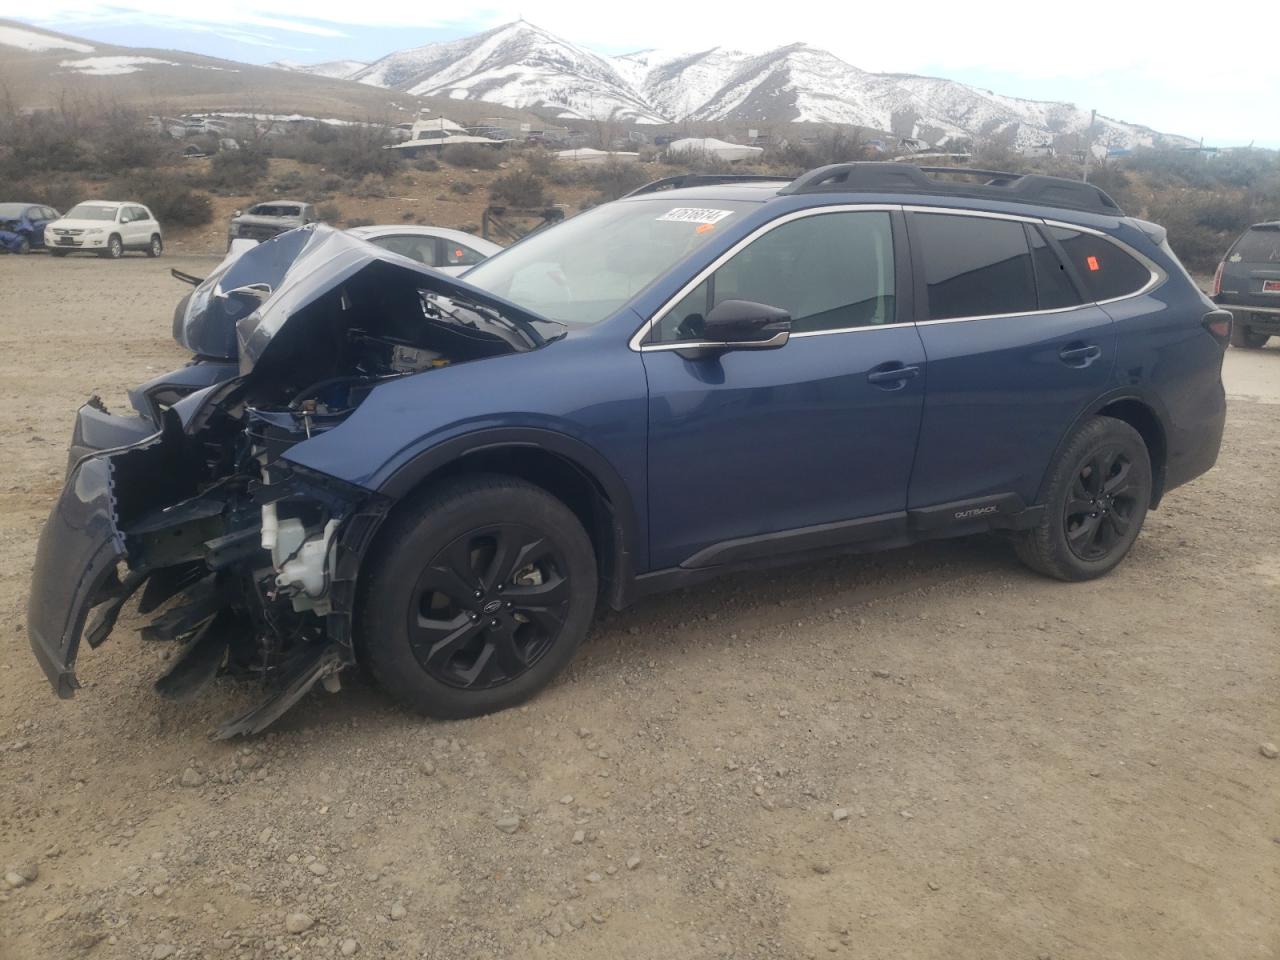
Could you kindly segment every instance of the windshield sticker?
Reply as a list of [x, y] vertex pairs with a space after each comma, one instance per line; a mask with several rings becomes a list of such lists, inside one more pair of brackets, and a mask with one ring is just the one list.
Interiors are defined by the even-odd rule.
[[657, 218], [659, 222], [664, 221], [683, 222], [687, 223], [713, 225], [730, 216], [733, 211], [707, 208], [674, 208]]

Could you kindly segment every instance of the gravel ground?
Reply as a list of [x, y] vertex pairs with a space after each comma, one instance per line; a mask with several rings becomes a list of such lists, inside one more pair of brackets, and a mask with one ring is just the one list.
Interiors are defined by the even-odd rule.
[[1280, 958], [1280, 765], [1261, 745], [1280, 739], [1280, 349], [1229, 352], [1230, 419], [1218, 468], [1169, 497], [1118, 572], [1099, 582], [1067, 586], [1025, 572], [998, 538], [976, 538], [745, 576], [653, 600], [599, 623], [566, 676], [526, 708], [472, 721], [434, 724], [403, 713], [360, 679], [303, 701], [269, 734], [249, 742], [210, 742], [212, 726], [251, 701], [252, 691], [222, 682], [191, 706], [169, 705], [150, 691], [165, 651], [140, 644], [127, 617], [110, 642], [80, 659], [85, 688], [73, 702], [56, 701], [28, 650], [24, 627], [27, 580], [38, 531], [60, 486], [73, 410], [92, 391], [120, 407], [127, 387], [184, 360], [169, 338], [170, 309], [184, 289], [166, 275], [170, 265], [200, 273], [212, 260], [100, 260], [0, 257], [0, 457], [0, 926], [2, 960], [61, 958], [690, 958]]

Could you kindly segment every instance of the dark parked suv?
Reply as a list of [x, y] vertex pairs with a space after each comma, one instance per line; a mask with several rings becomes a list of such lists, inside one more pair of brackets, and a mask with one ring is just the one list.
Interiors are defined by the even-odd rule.
[[1005, 531], [1028, 566], [1070, 582], [1104, 575], [1120, 562], [1163, 495], [1214, 465], [1225, 418], [1221, 363], [1231, 323], [1190, 281], [1156, 225], [1128, 218], [1095, 186], [1053, 178], [855, 162], [820, 168], [796, 179], [689, 177], [657, 182], [526, 239], [456, 279], [346, 234], [313, 224], [264, 242], [197, 286], [177, 322], [177, 335], [198, 359], [132, 393], [137, 415], [114, 416], [95, 400], [78, 414], [69, 479], [38, 545], [28, 619], [31, 643], [57, 693], [71, 696], [78, 644], [102, 644], [128, 596], [157, 618], [142, 635], [181, 646], [158, 690], [183, 698], [220, 672], [265, 679], [275, 692], [257, 709], [223, 726], [224, 735], [260, 730], [312, 686], [361, 661], [400, 700], [434, 717], [465, 717], [517, 704], [547, 683], [575, 654], [599, 601], [618, 609], [646, 595], [749, 566], [994, 530]]
[[1253, 225], [1234, 243], [1217, 269], [1213, 285], [1213, 300], [1234, 315], [1231, 338], [1231, 345], [1254, 349], [1264, 347], [1270, 336], [1280, 336], [1280, 220]]

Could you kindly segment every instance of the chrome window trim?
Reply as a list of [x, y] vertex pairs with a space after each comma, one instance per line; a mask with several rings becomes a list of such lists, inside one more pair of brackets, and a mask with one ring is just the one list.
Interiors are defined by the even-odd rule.
[[952, 207], [938, 207], [922, 205], [903, 205], [903, 211], [909, 213], [918, 213], [978, 217], [986, 219], [993, 219], [1036, 224], [1043, 222], [1040, 218], [1030, 216]]
[[748, 245], [778, 226], [810, 216], [839, 212], [895, 212], [951, 215], [1001, 220], [1048, 226], [1094, 235], [1114, 245], [1146, 267], [1151, 274], [1148, 282], [1132, 293], [1099, 301], [1084, 301], [1072, 306], [1031, 311], [910, 321], [898, 321], [894, 323], [792, 333], [790, 338], [800, 338], [862, 332], [916, 325], [920, 326], [1008, 318], [1060, 314], [1090, 306], [1103, 306], [1146, 295], [1167, 280], [1168, 274], [1144, 254], [1101, 230], [1083, 225], [1029, 216], [953, 207], [867, 203], [863, 204], [842, 204], [794, 211], [763, 225], [741, 240], [700, 272], [657, 310], [632, 336], [628, 346], [633, 351], [642, 352], [715, 347], [717, 343], [682, 341], [641, 345], [649, 332], [670, 310], [721, 266]]
[[[894, 212], [902, 209], [901, 205], [868, 203], [864, 204], [842, 204], [802, 209], [776, 218], [761, 226], [739, 241], [696, 275], [658, 308], [653, 314], [632, 336], [628, 345], [632, 351], [640, 352], [679, 349], [695, 349], [709, 344], [690, 341], [642, 345], [644, 339], [653, 327], [664, 318], [667, 313], [721, 266], [755, 240], [782, 225], [812, 216], [843, 212]], [[842, 330], [827, 331], [813, 331], [791, 334], [796, 337], [845, 332]], [[891, 325], [875, 325], [867, 329], [878, 329]], [[896, 323], [891, 326], [904, 325]]]

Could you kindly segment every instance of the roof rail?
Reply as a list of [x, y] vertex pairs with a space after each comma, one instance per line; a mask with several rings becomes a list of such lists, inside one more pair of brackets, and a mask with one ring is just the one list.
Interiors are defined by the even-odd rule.
[[663, 191], [687, 187], [726, 184], [761, 182], [791, 182], [793, 178], [785, 175], [773, 175], [755, 174], [749, 175], [688, 173], [668, 177], [653, 181], [637, 188], [624, 195], [623, 199]]
[[[1035, 204], [1120, 216], [1124, 215], [1118, 204], [1104, 191], [1086, 182], [1036, 174], [1024, 174], [959, 167], [918, 166], [890, 161], [863, 161], [828, 165], [803, 174], [778, 193], [784, 195], [829, 192], [859, 192], [872, 191], [956, 196]], [[968, 183], [939, 179], [935, 175], [975, 177], [983, 182]]]

